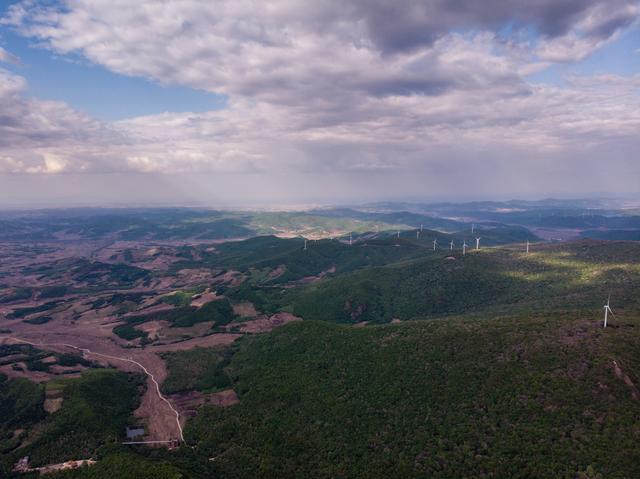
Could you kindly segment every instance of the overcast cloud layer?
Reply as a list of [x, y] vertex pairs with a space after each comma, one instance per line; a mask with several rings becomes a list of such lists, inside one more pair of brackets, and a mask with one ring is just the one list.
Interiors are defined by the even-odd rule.
[[[228, 95], [228, 108], [204, 113], [172, 113], [134, 118], [108, 124], [92, 118], [63, 103], [27, 98], [25, 79], [0, 67], [0, 173], [16, 174], [205, 172], [224, 176], [227, 185], [251, 176], [307, 178], [341, 175], [346, 183], [380, 185], [369, 178], [384, 176], [393, 187], [407, 186], [414, 195], [418, 183], [435, 192], [456, 188], [516, 192], [523, 188], [562, 192], [637, 192], [640, 175], [636, 152], [640, 150], [640, 74], [625, 76], [606, 74], [565, 78], [561, 86], [531, 82], [526, 76], [554, 65], [580, 61], [619, 36], [625, 29], [638, 27], [639, 6], [636, 0], [456, 0], [249, 1], [243, 0], [204, 2], [197, 0], [134, 2], [127, 0], [67, 0], [60, 3], [24, 1], [10, 7], [1, 22], [3, 28], [11, 29], [57, 55], [73, 55], [121, 74]], [[19, 63], [19, 59], [0, 47], [0, 63]]]

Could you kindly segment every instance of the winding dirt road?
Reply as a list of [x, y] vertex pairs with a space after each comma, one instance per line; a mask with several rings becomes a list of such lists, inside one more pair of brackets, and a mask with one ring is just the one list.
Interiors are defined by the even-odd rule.
[[[13, 336], [0, 336], [0, 341], [4, 340], [8, 340], [29, 345], [40, 348], [57, 348], [64, 347], [73, 349], [81, 352], [85, 355], [90, 355], [107, 360], [116, 361], [120, 361], [131, 364], [141, 369], [148, 377], [154, 386], [159, 400], [166, 404], [175, 417], [175, 427], [181, 442], [184, 442], [183, 430], [181, 425], [179, 412], [176, 410], [168, 399], [162, 395], [158, 382], [152, 373], [141, 363], [130, 358], [125, 358], [92, 351], [89, 349], [66, 343], [37, 343]], [[169, 439], [176, 439], [174, 437]]]

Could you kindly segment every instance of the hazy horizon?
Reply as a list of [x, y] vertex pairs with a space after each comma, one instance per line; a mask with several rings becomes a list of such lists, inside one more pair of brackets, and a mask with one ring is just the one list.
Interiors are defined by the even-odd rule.
[[290, 212], [339, 208], [373, 208], [388, 204], [394, 206], [394, 210], [402, 209], [402, 205], [413, 206], [425, 206], [441, 204], [461, 205], [486, 202], [500, 204], [524, 202], [539, 203], [550, 201], [573, 203], [585, 203], [586, 207], [596, 209], [604, 204], [621, 210], [640, 208], [640, 196], [628, 194], [616, 195], [602, 195], [594, 194], [580, 197], [553, 195], [530, 196], [472, 197], [467, 198], [427, 197], [372, 198], [365, 200], [306, 201], [266, 202], [209, 202], [201, 200], [168, 201], [164, 200], [151, 201], [111, 200], [92, 200], [77, 201], [51, 198], [40, 201], [24, 201], [0, 204], [0, 211], [21, 211], [91, 209], [157, 209], [168, 208], [205, 209], [227, 211], [273, 211]]

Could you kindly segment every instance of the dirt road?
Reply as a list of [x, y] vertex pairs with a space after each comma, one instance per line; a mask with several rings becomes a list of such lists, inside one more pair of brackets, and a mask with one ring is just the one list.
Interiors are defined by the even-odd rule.
[[[149, 440], [158, 441], [170, 441], [178, 438], [184, 443], [183, 432], [180, 415], [167, 398], [163, 396], [160, 390], [159, 383], [155, 376], [141, 363], [129, 357], [121, 357], [93, 351], [88, 348], [75, 345], [64, 342], [56, 343], [47, 343], [31, 341], [14, 336], [0, 336], [0, 341], [10, 341], [29, 345], [41, 349], [70, 348], [80, 352], [86, 356], [91, 356], [105, 360], [125, 363], [140, 369], [148, 376], [147, 394], [143, 396], [141, 405], [139, 409], [147, 413], [149, 418]], [[156, 420], [162, 421], [159, 425]]]

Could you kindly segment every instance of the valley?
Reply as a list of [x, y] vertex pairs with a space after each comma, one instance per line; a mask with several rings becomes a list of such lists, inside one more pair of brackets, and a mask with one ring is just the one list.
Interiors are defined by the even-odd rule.
[[[565, 242], [546, 242], [522, 227], [477, 223], [456, 231], [444, 220], [439, 231], [421, 226], [315, 238], [264, 236], [209, 240], [196, 238], [123, 240], [74, 237], [3, 241], [0, 245], [0, 394], [7, 394], [7, 415], [1, 416], [3, 469], [8, 475], [21, 457], [29, 457], [32, 468], [75, 460], [97, 461], [60, 477], [99, 477], [111, 461], [133, 461], [150, 471], [166, 471], [168, 477], [294, 477], [372, 477], [593, 477], [631, 477], [636, 474], [636, 422], [640, 414], [640, 348], [640, 242], [581, 239]], [[103, 402], [90, 394], [82, 402], [90, 448], [66, 439], [63, 447], [46, 440], [54, 423], [61, 438], [84, 428], [68, 414], [80, 404], [72, 392], [87, 381], [101, 389], [115, 378], [130, 385], [129, 400], [113, 418], [93, 416]], [[13, 393], [27, 387], [31, 399], [22, 419], [13, 420], [24, 399]], [[614, 313], [606, 330], [602, 326], [602, 307], [609, 296]], [[108, 436], [90, 432], [97, 421], [109, 421]], [[143, 428], [144, 434], [131, 440], [125, 436], [125, 426]], [[392, 221], [407, 221], [408, 215], [396, 213]]]

